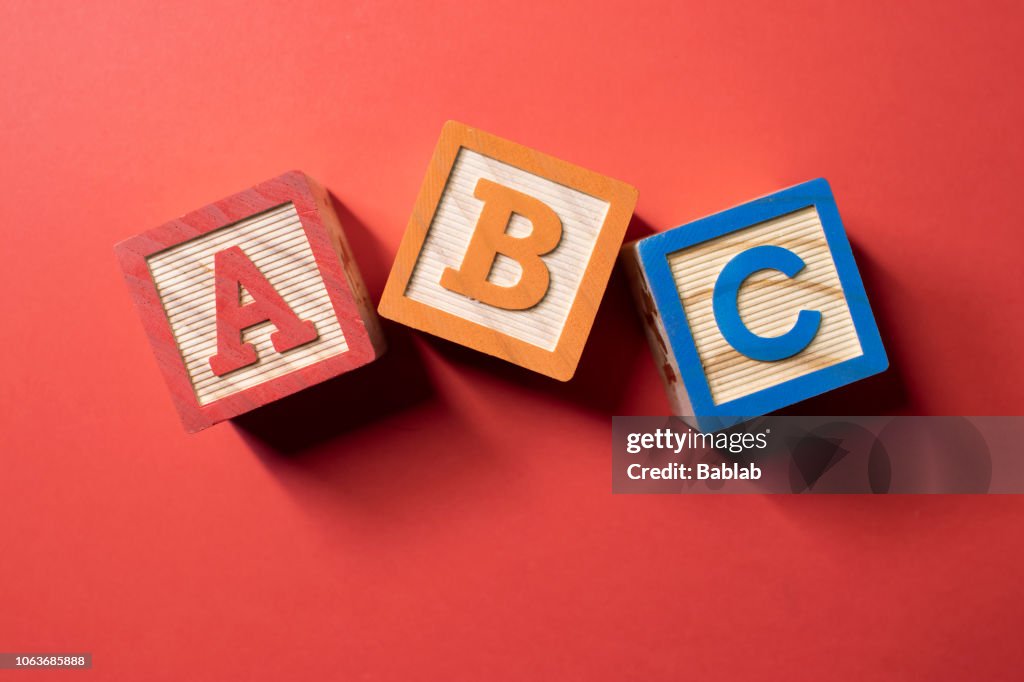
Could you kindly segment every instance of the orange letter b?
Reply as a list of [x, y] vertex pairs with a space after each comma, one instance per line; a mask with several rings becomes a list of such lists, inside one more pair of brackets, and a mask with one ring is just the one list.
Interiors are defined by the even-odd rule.
[[[446, 268], [439, 283], [446, 289], [495, 307], [511, 310], [523, 310], [537, 305], [545, 296], [549, 288], [550, 274], [541, 256], [553, 250], [561, 240], [562, 232], [561, 221], [553, 209], [536, 198], [482, 178], [475, 187], [474, 196], [485, 203], [460, 268]], [[523, 272], [518, 282], [510, 287], [491, 283], [488, 278], [498, 253], [511, 258], [519, 264]], [[530, 221], [533, 229], [528, 236], [519, 238], [508, 235], [506, 230], [514, 212]]]

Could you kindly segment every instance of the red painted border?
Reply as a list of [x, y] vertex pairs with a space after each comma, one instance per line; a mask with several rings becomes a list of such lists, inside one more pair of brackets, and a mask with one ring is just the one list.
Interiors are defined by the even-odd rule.
[[[356, 294], [350, 286], [341, 262], [341, 255], [332, 247], [330, 225], [339, 225], [326, 192], [300, 171], [291, 171], [119, 243], [115, 247], [124, 275], [172, 397], [187, 430], [194, 432], [251, 410], [371, 362], [380, 354], [360, 313]], [[202, 406], [198, 402], [147, 262], [148, 256], [289, 202], [294, 204], [348, 345], [348, 351]]]

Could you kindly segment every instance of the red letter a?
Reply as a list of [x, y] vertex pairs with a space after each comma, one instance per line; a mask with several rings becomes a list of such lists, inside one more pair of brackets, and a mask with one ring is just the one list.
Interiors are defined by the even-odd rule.
[[[312, 321], [300, 319], [240, 248], [234, 246], [216, 253], [214, 258], [217, 326], [217, 354], [208, 359], [213, 372], [218, 377], [257, 362], [258, 358], [252, 343], [242, 343], [242, 330], [270, 320], [278, 329], [270, 336], [274, 347], [280, 353], [318, 339], [318, 334]], [[244, 306], [240, 304], [242, 286], [255, 299]]]

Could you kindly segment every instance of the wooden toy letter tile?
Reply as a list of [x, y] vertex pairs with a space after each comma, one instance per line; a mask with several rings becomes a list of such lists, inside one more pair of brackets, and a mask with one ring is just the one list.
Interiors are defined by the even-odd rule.
[[196, 431], [372, 361], [385, 349], [377, 320], [326, 191], [300, 172], [292, 172], [199, 210], [118, 245], [116, 249], [158, 359], [187, 429]]
[[716, 431], [886, 370], [888, 361], [830, 185], [821, 177], [627, 245], [624, 254], [650, 342], [674, 412], [702, 430]]
[[452, 121], [444, 127], [379, 307], [381, 315], [562, 380], [568, 380], [574, 373], [636, 201], [636, 190], [623, 183]]

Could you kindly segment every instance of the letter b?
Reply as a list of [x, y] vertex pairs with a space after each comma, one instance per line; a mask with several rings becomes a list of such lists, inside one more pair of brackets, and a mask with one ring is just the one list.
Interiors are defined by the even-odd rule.
[[[459, 269], [449, 267], [444, 270], [440, 283], [446, 289], [495, 307], [510, 310], [525, 310], [538, 304], [547, 293], [550, 281], [550, 274], [541, 256], [553, 250], [561, 240], [562, 232], [561, 221], [553, 209], [536, 198], [480, 177], [475, 187], [474, 196], [485, 203]], [[521, 278], [513, 286], [502, 286], [488, 280], [498, 253], [517, 261], [522, 270]], [[515, 238], [506, 232], [513, 214], [519, 214], [531, 222], [532, 230], [528, 236]]]
[[385, 317], [563, 381], [573, 377], [636, 201], [636, 190], [617, 181], [451, 120], [445, 124], [381, 299], [378, 311]]

